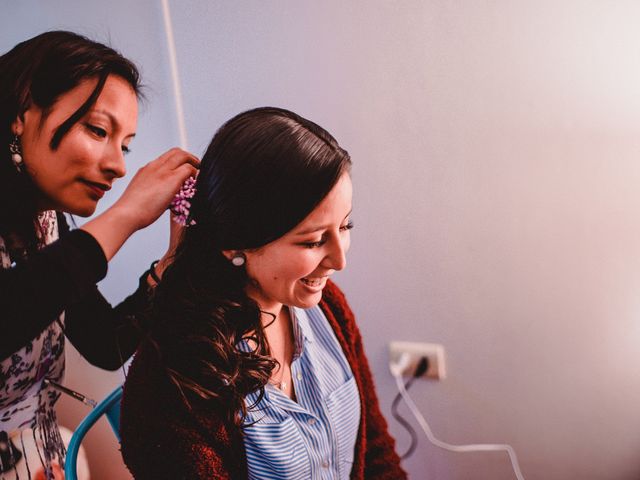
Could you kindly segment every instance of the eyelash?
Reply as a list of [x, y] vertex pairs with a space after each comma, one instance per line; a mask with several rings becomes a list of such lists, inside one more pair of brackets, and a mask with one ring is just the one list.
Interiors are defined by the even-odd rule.
[[[106, 138], [107, 134], [106, 130], [100, 127], [87, 123], [86, 122], [86, 127], [93, 133], [97, 136], [101, 138]], [[131, 151], [129, 147], [122, 145], [121, 149], [124, 155], [128, 155]]]
[[87, 123], [88, 124], [85, 124], [88, 129], [97, 136], [101, 138], [106, 138], [107, 134], [106, 130], [102, 128], [95, 126], [91, 124]]
[[[321, 247], [327, 241], [325, 240], [321, 240], [317, 242], [305, 242], [301, 244], [303, 246], [310, 249], [315, 248]], [[349, 221], [346, 225], [339, 227], [342, 232], [351, 230], [354, 226], [353, 222]]]

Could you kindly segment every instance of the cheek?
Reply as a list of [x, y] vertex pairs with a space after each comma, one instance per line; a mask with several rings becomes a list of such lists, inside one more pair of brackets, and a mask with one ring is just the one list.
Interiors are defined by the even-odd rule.
[[292, 266], [291, 273], [292, 277], [295, 277], [296, 281], [311, 274], [316, 271], [322, 262], [323, 256], [318, 254], [315, 250], [309, 250], [309, 252], [304, 255], [300, 256], [295, 266]]
[[24, 139], [24, 137], [21, 139], [22, 145], [21, 145], [23, 160], [29, 172], [32, 176], [36, 176], [50, 168], [51, 163], [50, 159], [55, 156], [55, 152], [51, 152], [46, 143], [43, 139]]
[[313, 250], [308, 250], [296, 251], [288, 250], [269, 257], [268, 259], [263, 256], [255, 258], [249, 258], [248, 261], [249, 266], [248, 271], [249, 276], [257, 280], [261, 283], [266, 282], [272, 283], [272, 287], [289, 289], [296, 284], [298, 280], [307, 276], [315, 271], [318, 267], [322, 259], [321, 255]]
[[64, 153], [68, 167], [75, 168], [81, 168], [98, 164], [100, 159], [104, 152], [105, 145], [99, 142], [93, 141], [85, 136], [74, 131], [75, 135], [69, 137], [67, 143], [61, 145], [59, 149], [59, 153]]
[[315, 268], [313, 264], [303, 258], [290, 258], [283, 258], [279, 269], [273, 272], [273, 281], [282, 282], [288, 284], [289, 286], [294, 285], [301, 278], [302, 278]]

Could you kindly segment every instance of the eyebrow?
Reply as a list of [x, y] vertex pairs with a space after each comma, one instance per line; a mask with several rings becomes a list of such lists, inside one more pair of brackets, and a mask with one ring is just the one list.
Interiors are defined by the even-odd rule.
[[[101, 109], [93, 109], [89, 111], [91, 112], [101, 114], [109, 118], [110, 122], [115, 126], [118, 128], [122, 128], [120, 124], [114, 116], [109, 112], [105, 110]], [[133, 133], [129, 134], [124, 138], [130, 138], [135, 137], [136, 133], [135, 132]]]
[[[318, 226], [316, 227], [311, 227], [305, 230], [298, 232], [294, 234], [298, 236], [306, 235], [320, 231], [326, 229], [326, 226]], [[352, 209], [351, 209], [344, 218], [343, 221], [351, 215], [352, 211]]]

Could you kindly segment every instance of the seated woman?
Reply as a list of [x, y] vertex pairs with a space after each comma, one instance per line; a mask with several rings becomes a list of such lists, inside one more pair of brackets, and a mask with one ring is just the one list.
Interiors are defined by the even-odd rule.
[[122, 452], [126, 463], [136, 479], [180, 478], [197, 479], [309, 479], [313, 478], [406, 479], [378, 404], [361, 337], [345, 297], [329, 277], [346, 266], [345, 258], [350, 242], [352, 195], [349, 157], [332, 136], [316, 124], [286, 110], [262, 107], [235, 116], [216, 133], [202, 161], [184, 236], [172, 263], [167, 267], [154, 298], [152, 329], [136, 354], [125, 385], [121, 422]]

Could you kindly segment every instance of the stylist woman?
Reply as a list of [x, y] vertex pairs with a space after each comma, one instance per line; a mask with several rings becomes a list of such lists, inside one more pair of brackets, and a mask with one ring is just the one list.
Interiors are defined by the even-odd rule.
[[31, 435], [37, 446], [41, 464], [28, 466], [30, 477], [43, 468], [44, 477], [51, 480], [65, 461], [53, 406], [60, 395], [54, 386], [63, 378], [65, 335], [92, 364], [108, 369], [116, 369], [130, 356], [138, 344], [140, 315], [148, 306], [148, 288], [154, 282], [143, 275], [138, 289], [122, 303], [113, 308], [98, 291], [95, 284], [106, 275], [107, 264], [131, 234], [155, 221], [164, 211], [184, 180], [195, 173], [198, 160], [182, 150], [172, 149], [139, 170], [121, 197], [108, 210], [71, 233], [62, 213], [88, 217], [116, 179], [125, 175], [125, 158], [136, 131], [140, 76], [134, 64], [109, 47], [70, 32], [52, 30], [19, 44], [0, 58], [0, 310], [0, 473], [8, 476], [23, 453], [24, 435]]

